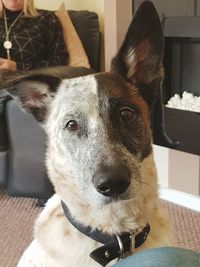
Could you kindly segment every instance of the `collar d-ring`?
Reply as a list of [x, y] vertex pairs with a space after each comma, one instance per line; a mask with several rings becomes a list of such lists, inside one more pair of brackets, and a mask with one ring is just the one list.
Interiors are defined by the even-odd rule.
[[116, 236], [118, 243], [120, 251], [120, 256], [118, 257], [118, 261], [123, 258], [124, 258], [125, 254], [124, 256], [124, 247], [121, 239], [119, 235], [116, 235]]

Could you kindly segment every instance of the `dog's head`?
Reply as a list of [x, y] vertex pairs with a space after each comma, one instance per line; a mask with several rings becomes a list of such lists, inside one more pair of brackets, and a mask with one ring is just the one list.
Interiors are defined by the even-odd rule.
[[146, 0], [138, 9], [129, 28], [121, 48], [116, 56], [112, 61], [110, 73], [101, 73], [77, 78], [62, 80], [54, 76], [42, 75], [25, 75], [12, 80], [13, 85], [10, 91], [18, 97], [24, 109], [34, 115], [37, 120], [43, 123], [48, 135], [47, 164], [50, 176], [57, 192], [64, 198], [68, 195], [78, 194], [80, 199], [95, 206], [103, 205], [116, 200], [124, 200], [136, 197], [140, 189], [141, 179], [141, 165], [144, 159], [151, 154], [151, 124], [150, 114], [153, 103], [159, 90], [162, 77], [162, 58], [163, 38], [160, 21], [153, 5]]

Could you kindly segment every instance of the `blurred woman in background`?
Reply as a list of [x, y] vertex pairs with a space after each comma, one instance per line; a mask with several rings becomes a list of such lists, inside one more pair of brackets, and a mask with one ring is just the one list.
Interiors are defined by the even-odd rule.
[[65, 45], [61, 26], [59, 21], [53, 12], [45, 10], [37, 10], [34, 5], [33, 0], [0, 0], [0, 69], [21, 70], [27, 70], [36, 69], [42, 67], [62, 65], [66, 65], [68, 60], [68, 56]]

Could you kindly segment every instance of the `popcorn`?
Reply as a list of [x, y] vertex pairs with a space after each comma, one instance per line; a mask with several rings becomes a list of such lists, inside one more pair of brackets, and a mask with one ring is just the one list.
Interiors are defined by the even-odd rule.
[[182, 110], [186, 110], [200, 113], [200, 95], [199, 97], [195, 96], [191, 93], [184, 91], [181, 98], [180, 95], [176, 94], [172, 97], [171, 97], [166, 105], [166, 106], [170, 108], [174, 108]]

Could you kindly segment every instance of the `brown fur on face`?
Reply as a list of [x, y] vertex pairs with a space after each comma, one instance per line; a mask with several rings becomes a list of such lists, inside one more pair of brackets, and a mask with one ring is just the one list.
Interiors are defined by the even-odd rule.
[[[108, 104], [105, 98], [110, 100], [109, 107], [111, 117], [108, 120], [113, 121], [119, 112], [119, 107], [130, 107], [135, 111], [135, 120], [128, 123], [132, 125], [132, 129], [129, 129], [131, 134], [135, 139], [135, 147], [131, 149], [131, 144], [127, 143], [128, 150], [137, 154], [140, 150], [142, 160], [152, 152], [151, 141], [150, 118], [149, 108], [147, 104], [142, 97], [139, 90], [135, 85], [130, 83], [125, 80], [120, 76], [116, 74], [110, 73], [104, 74], [105, 73], [94, 75], [97, 80], [99, 88], [99, 98], [101, 110], [107, 110], [102, 106]], [[115, 131], [111, 133], [112, 137], [117, 135], [121, 130], [116, 127], [119, 126], [119, 122], [116, 121], [116, 126]], [[112, 109], [114, 114], [112, 119]], [[125, 139], [128, 139], [127, 135]], [[117, 109], [117, 104], [119, 106]], [[106, 119], [104, 117], [104, 122]], [[113, 107], [114, 104], [116, 107]]]

